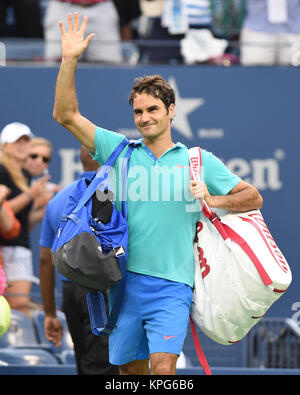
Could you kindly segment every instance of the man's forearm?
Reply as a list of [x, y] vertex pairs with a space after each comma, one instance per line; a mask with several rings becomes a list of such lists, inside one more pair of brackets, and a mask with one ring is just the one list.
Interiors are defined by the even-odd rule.
[[55, 98], [53, 116], [56, 120], [58, 122], [66, 126], [71, 120], [73, 115], [78, 112], [78, 104], [75, 86], [75, 76], [77, 64], [77, 58], [66, 58], [68, 59], [63, 59], [60, 67], [56, 83]]
[[205, 199], [210, 207], [233, 211], [246, 211], [256, 209], [261, 209], [263, 201], [261, 196], [257, 190], [257, 189], [249, 187], [238, 192], [234, 193], [223, 196], [214, 196], [210, 195], [209, 200]]
[[53, 266], [49, 258], [40, 257], [39, 275], [40, 281], [40, 286], [44, 309], [46, 315], [50, 315], [55, 316], [56, 314], [56, 308], [54, 291], [55, 287], [55, 274]]

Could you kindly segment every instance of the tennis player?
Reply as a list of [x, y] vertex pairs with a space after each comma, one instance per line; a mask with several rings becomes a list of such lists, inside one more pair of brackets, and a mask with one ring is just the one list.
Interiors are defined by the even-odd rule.
[[[262, 199], [257, 189], [230, 173], [223, 163], [211, 153], [202, 150], [202, 159], [205, 170], [204, 182], [189, 182], [189, 162], [187, 146], [172, 141], [171, 122], [175, 115], [175, 92], [162, 77], [155, 75], [136, 79], [129, 100], [132, 107], [135, 124], [142, 136], [132, 154], [130, 161], [127, 186], [127, 199], [129, 236], [126, 292], [116, 327], [110, 336], [109, 343], [110, 363], [119, 366], [120, 374], [149, 374], [149, 357], [152, 374], [160, 374], [167, 375], [176, 374], [176, 361], [182, 349], [187, 330], [189, 314], [193, 295], [194, 271], [193, 241], [195, 234], [195, 226], [200, 212], [187, 208], [200, 197], [204, 197], [208, 204], [214, 207], [240, 211], [261, 208]], [[78, 13], [68, 15], [68, 24], [66, 31], [61, 21], [60, 26], [62, 37], [62, 61], [57, 79], [54, 109], [54, 118], [74, 135], [93, 155], [101, 166], [125, 136], [95, 125], [79, 112], [74, 81], [78, 59], [93, 38], [93, 33], [84, 38], [87, 21], [85, 16], [80, 27]], [[117, 175], [121, 161], [117, 161], [114, 167]], [[114, 297], [112, 291], [109, 298], [113, 301]], [[118, 205], [118, 188], [116, 188], [117, 200]], [[163, 181], [153, 182], [163, 177]]]

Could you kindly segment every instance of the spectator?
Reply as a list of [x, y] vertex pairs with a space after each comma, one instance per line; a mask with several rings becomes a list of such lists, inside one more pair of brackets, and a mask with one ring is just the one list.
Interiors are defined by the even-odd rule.
[[[21, 226], [19, 222], [16, 218], [14, 214], [9, 206], [6, 201], [7, 198], [10, 193], [10, 189], [4, 185], [0, 185], [0, 236], [6, 239], [11, 239], [17, 237], [19, 234]], [[6, 278], [3, 266], [3, 262], [2, 255], [0, 249], [0, 296], [4, 293], [6, 286]]]
[[[89, 314], [86, 300], [87, 290], [78, 285], [63, 279], [63, 297], [62, 308], [65, 314], [72, 339], [73, 340], [78, 374], [83, 375], [91, 375], [118, 374], [118, 369], [109, 364], [108, 359], [108, 336], [95, 336], [91, 331]], [[55, 276], [54, 269], [51, 258], [51, 247], [56, 234], [56, 229], [63, 211], [64, 204], [71, 189], [73, 188], [77, 181], [74, 182], [59, 192], [51, 201], [48, 205], [42, 228], [40, 243], [40, 262], [39, 271], [41, 292], [44, 305], [45, 317], [45, 322], [44, 324], [46, 337], [57, 346], [61, 344], [62, 330], [62, 326], [56, 314], [56, 308], [54, 294]], [[81, 146], [80, 156], [84, 171], [78, 179], [85, 178], [90, 179], [95, 173], [99, 166], [97, 162], [93, 160], [87, 149]]]
[[[48, 168], [52, 157], [52, 149], [53, 151], [52, 143], [47, 139], [41, 137], [37, 137], [32, 139], [31, 138], [29, 152], [24, 164], [24, 168], [30, 173], [33, 178], [34, 183], [38, 177], [49, 174]], [[58, 184], [47, 182], [47, 189], [54, 194], [58, 192], [62, 187]]]
[[[150, 27], [146, 37], [147, 40], [156, 40], [158, 45], [149, 45], [145, 51], [146, 60], [151, 63], [167, 63], [172, 62], [183, 63], [183, 58], [180, 52], [180, 47], [179, 42], [183, 39], [190, 28], [195, 29], [207, 29], [211, 30], [212, 18], [210, 6], [210, 0], [140, 0], [142, 14], [149, 18]], [[166, 44], [160, 43], [158, 41], [166, 41]]]
[[0, 237], [0, 242], [2, 246], [2, 252], [4, 268], [8, 283], [6, 297], [12, 309], [21, 310], [24, 314], [29, 315], [31, 283], [34, 278], [33, 275], [32, 254], [30, 249], [29, 234], [29, 226], [33, 225], [36, 219], [31, 217], [31, 210], [34, 205], [36, 198], [47, 193], [46, 186], [49, 176], [45, 176], [41, 178], [32, 186], [30, 186], [31, 175], [23, 168], [24, 161], [28, 154], [30, 145], [30, 139], [34, 136], [27, 125], [17, 122], [6, 125], [3, 129], [0, 138], [1, 147], [0, 166], [0, 183], [6, 185], [11, 191], [8, 202], [12, 210], [21, 224], [20, 236], [11, 240]]
[[113, 0], [114, 4], [119, 16], [119, 22], [121, 33], [121, 38], [125, 40], [130, 40], [134, 38], [134, 30], [131, 25], [132, 22], [138, 18], [141, 14], [139, 3], [139, 0]]
[[299, 55], [297, 45], [300, 41], [300, 2], [297, 0], [286, 0], [282, 1], [274, 0], [247, 0], [247, 14], [242, 28], [240, 41], [241, 43], [241, 64], [246, 66], [261, 65], [265, 66], [276, 65], [287, 66], [292, 64], [294, 55]]
[[[226, 55], [216, 60], [217, 65], [220, 62], [226, 65], [230, 64], [234, 61], [239, 64], [240, 53], [239, 49], [240, 33], [246, 12], [246, 0], [210, 0], [212, 13], [212, 30], [215, 37], [228, 40], [229, 44], [226, 50]], [[228, 56], [228, 54], [234, 55], [232, 57]]]
[[[41, 20], [40, 0], [1, 0], [0, 5], [0, 36], [8, 36], [28, 38], [43, 38], [43, 32]], [[14, 24], [10, 27], [7, 23], [7, 14], [8, 8], [12, 8], [13, 12], [14, 20]]]
[[[24, 163], [24, 167], [30, 174], [32, 178], [31, 185], [41, 176], [49, 174], [48, 167], [51, 159], [52, 153], [52, 145], [50, 141], [44, 138], [37, 137], [31, 139], [30, 144], [29, 152], [27, 157]], [[51, 182], [47, 182], [46, 187], [47, 192], [43, 193], [35, 199], [35, 203], [30, 215], [31, 217], [31, 226], [32, 226], [41, 221], [45, 213], [47, 203], [53, 195], [61, 189], [61, 186]]]
[[58, 19], [66, 23], [67, 14], [77, 11], [82, 15], [88, 16], [89, 20], [89, 30], [87, 33], [91, 32], [96, 33], [95, 39], [87, 51], [83, 60], [90, 61], [108, 63], [119, 63], [123, 62], [118, 13], [112, 0], [49, 0], [44, 22], [45, 48], [45, 56], [46, 60], [60, 61], [61, 57], [61, 51], [60, 30], [57, 24]]
[[29, 152], [24, 164], [24, 167], [34, 178], [39, 176], [48, 174], [48, 167], [51, 160], [52, 154], [52, 145], [50, 141], [41, 137], [31, 138]]
[[124, 58], [124, 60], [130, 64], [136, 64], [139, 59], [139, 52], [138, 48], [133, 41], [138, 38], [138, 21], [141, 14], [139, 3], [139, 0], [113, 0], [113, 1], [118, 12], [119, 18], [120, 29], [122, 42], [122, 51]]

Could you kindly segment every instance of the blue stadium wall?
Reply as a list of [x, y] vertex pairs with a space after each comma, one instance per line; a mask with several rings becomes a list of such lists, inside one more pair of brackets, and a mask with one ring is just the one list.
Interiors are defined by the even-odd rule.
[[[300, 271], [298, 248], [300, 243], [299, 228], [300, 217], [298, 211], [300, 191], [299, 179], [299, 158], [300, 136], [299, 123], [300, 105], [300, 76], [298, 68], [256, 68], [234, 67], [230, 68], [216, 67], [152, 66], [128, 68], [95, 67], [82, 65], [78, 67], [76, 83], [81, 112], [94, 123], [125, 134], [133, 139], [139, 137], [135, 128], [131, 110], [128, 104], [128, 95], [135, 77], [147, 74], [162, 74], [177, 90], [177, 114], [173, 124], [174, 139], [190, 147], [198, 145], [216, 154], [235, 172], [245, 180], [258, 187], [264, 198], [263, 216], [280, 248], [288, 260], [293, 273], [293, 282], [288, 291], [267, 313], [268, 317], [293, 317], [297, 319], [300, 308], [299, 281]], [[13, 121], [20, 121], [29, 125], [35, 134], [50, 139], [55, 147], [50, 169], [53, 182], [67, 184], [73, 180], [81, 169], [78, 156], [79, 143], [72, 135], [53, 120], [52, 114], [57, 67], [1, 67], [0, 72], [0, 128]], [[38, 240], [41, 226], [37, 226], [32, 234], [35, 274], [38, 274]], [[59, 296], [60, 283], [58, 279], [57, 286]]]

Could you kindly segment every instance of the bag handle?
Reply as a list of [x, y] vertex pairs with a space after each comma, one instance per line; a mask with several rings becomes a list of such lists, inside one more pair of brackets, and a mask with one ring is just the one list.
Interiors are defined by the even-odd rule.
[[[190, 163], [190, 172], [192, 180], [200, 180], [201, 178], [202, 162], [201, 151], [200, 147], [193, 147], [188, 150]], [[223, 227], [218, 216], [207, 204], [204, 199], [199, 199], [202, 211], [204, 216], [210, 220], [217, 229], [220, 234], [224, 240], [230, 239], [227, 233]]]
[[[201, 178], [202, 164], [201, 150], [200, 147], [193, 147], [188, 150], [190, 163], [190, 169], [191, 179], [194, 180], [198, 180], [198, 182]], [[199, 199], [203, 213], [207, 218], [208, 218], [212, 217], [214, 213], [213, 212], [204, 200], [205, 199]]]

